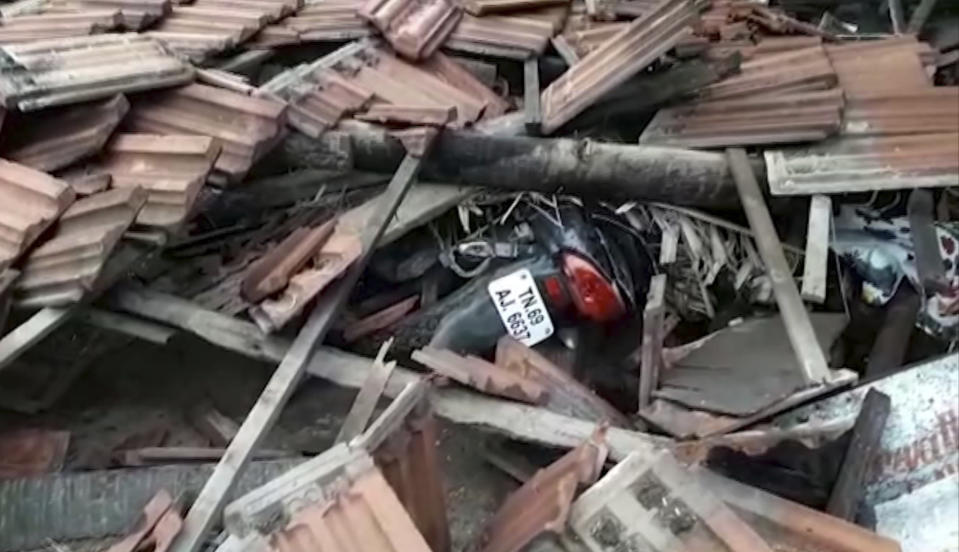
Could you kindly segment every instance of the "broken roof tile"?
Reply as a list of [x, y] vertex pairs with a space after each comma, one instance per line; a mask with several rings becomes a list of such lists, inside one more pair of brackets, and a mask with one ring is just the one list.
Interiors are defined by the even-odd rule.
[[337, 221], [331, 220], [314, 228], [302, 227], [295, 230], [283, 240], [250, 265], [245, 273], [241, 289], [244, 299], [252, 303], [260, 302], [269, 296], [284, 289], [287, 285], [291, 276], [302, 269], [331, 236]]
[[593, 484], [598, 479], [608, 454], [608, 448], [605, 442], [605, 430], [601, 427], [590, 439], [567, 453], [551, 465], [540, 470], [518, 490], [509, 495], [491, 521], [484, 534], [483, 552], [518, 552], [543, 533], [561, 534], [565, 529], [571, 506], [579, 487]]
[[303, 311], [307, 304], [332, 282], [341, 276], [360, 255], [362, 251], [362, 245], [358, 236], [339, 225], [315, 256], [312, 263], [290, 277], [286, 289], [276, 297], [263, 300], [260, 304], [252, 306], [249, 314], [263, 331], [272, 332], [281, 328]]
[[542, 385], [532, 379], [513, 372], [474, 356], [461, 356], [449, 350], [426, 347], [413, 352], [412, 358], [437, 373], [450, 379], [484, 392], [532, 404], [544, 404], [548, 399], [548, 392]]
[[171, 12], [172, 0], [53, 0], [49, 3], [50, 9], [62, 13], [68, 12], [73, 13], [81, 13], [96, 10], [119, 10], [121, 23], [124, 28], [131, 31], [143, 29]]
[[137, 217], [137, 223], [145, 225], [168, 227], [176, 226], [186, 220], [211, 169], [221, 150], [219, 143], [216, 139], [205, 136], [129, 134], [119, 134], [109, 142], [97, 167], [110, 175], [113, 188], [124, 188], [142, 187], [148, 194], [147, 202]]
[[700, 97], [711, 100], [766, 94], [822, 90], [833, 88], [837, 82], [836, 74], [822, 46], [814, 46], [808, 48], [764, 55], [757, 55], [740, 66], [740, 72], [706, 87], [699, 92]]
[[99, 152], [128, 110], [129, 104], [123, 95], [117, 95], [112, 99], [94, 104], [74, 105], [25, 115], [18, 125], [22, 132], [10, 135], [1, 152], [0, 156], [43, 171], [51, 171], [65, 167], [78, 160]]
[[47, 174], [19, 164], [0, 159], [0, 270], [9, 267], [33, 242], [73, 201], [76, 196], [68, 184]]
[[475, 16], [482, 16], [495, 13], [512, 12], [535, 9], [557, 5], [568, 5], [570, 0], [466, 0], [462, 2], [464, 10]]
[[653, 62], [691, 32], [689, 25], [694, 21], [695, 13], [692, 3], [688, 0], [663, 0], [657, 7], [634, 21], [572, 67], [548, 87], [542, 94], [543, 116], [542, 131], [546, 134], [551, 134], [591, 105], [604, 94], [627, 80]]
[[61, 216], [53, 236], [30, 252], [23, 264], [21, 277], [16, 283], [16, 302], [24, 307], [40, 307], [61, 306], [80, 301], [87, 292], [91, 290], [104, 264], [123, 233], [133, 222], [137, 214], [146, 201], [146, 192], [138, 187], [105, 191], [81, 199], [72, 204]]
[[[376, 464], [432, 550], [437, 552], [450, 550], [450, 533], [446, 509], [446, 498], [443, 480], [443, 473], [437, 444], [439, 439], [436, 421], [425, 397], [423, 394], [412, 412], [398, 421], [398, 427], [389, 428], [389, 435], [379, 444], [370, 443], [376, 447], [370, 451]], [[402, 393], [391, 405], [396, 403], [403, 397]], [[387, 409], [378, 421], [389, 414]]]
[[274, 46], [319, 41], [340, 41], [368, 37], [375, 32], [374, 28], [357, 14], [358, 9], [364, 4], [365, 0], [328, 0], [309, 2], [293, 15], [266, 27], [254, 37], [253, 42], [260, 45]]
[[171, 14], [163, 19], [150, 34], [162, 41], [174, 51], [199, 62], [210, 55], [231, 48], [249, 40], [264, 27], [290, 14], [302, 6], [302, 0], [197, 0], [189, 5], [179, 5], [174, 7]]
[[436, 51], [456, 26], [461, 16], [461, 10], [447, 0], [370, 0], [357, 12], [379, 29], [397, 52], [408, 59], [415, 60], [426, 58]]
[[311, 552], [319, 550], [334, 552], [431, 552], [429, 547], [390, 487], [377, 469], [369, 469], [364, 473], [349, 478], [340, 485], [344, 487], [342, 492], [331, 493], [329, 500], [316, 504], [310, 504], [294, 514], [282, 530], [272, 533], [271, 540], [273, 547], [277, 552]]
[[258, 89], [257, 95], [266, 97], [277, 95], [290, 103], [290, 125], [308, 135], [316, 137], [352, 112], [363, 110], [375, 95], [380, 104], [422, 108], [455, 109], [456, 119], [452, 126], [464, 126], [483, 117], [493, 117], [506, 112], [507, 103], [486, 87], [465, 69], [442, 53], [437, 53], [415, 65], [400, 59], [376, 40], [365, 40], [348, 44], [330, 54], [311, 63], [298, 66], [278, 75]]
[[901, 92], [880, 92], [876, 95], [868, 94], [858, 94], [847, 99], [843, 114], [842, 134], [862, 136], [959, 132], [959, 87], [930, 87]]
[[431, 106], [427, 107], [379, 103], [371, 105], [364, 112], [354, 115], [356, 119], [384, 124], [401, 123], [399, 124], [442, 126], [454, 120], [456, 116], [456, 108], [452, 106], [437, 107]]
[[65, 460], [70, 439], [70, 433], [66, 431], [56, 431], [44, 429], [22, 429], [0, 433], [0, 479], [15, 479], [41, 475], [45, 473], [60, 471]]
[[0, 27], [0, 44], [11, 44], [58, 38], [90, 35], [116, 29], [122, 24], [122, 18], [119, 10], [91, 10], [86, 12], [68, 13], [62, 13], [50, 12], [37, 15], [23, 15], [2, 20]]
[[111, 175], [103, 170], [93, 165], [85, 165], [66, 170], [58, 174], [58, 177], [68, 183], [78, 197], [90, 195], [106, 190], [110, 185], [111, 179]]
[[597, 483], [576, 500], [570, 515], [570, 527], [591, 552], [602, 552], [627, 546], [658, 552], [677, 550], [695, 550], [699, 552], [772, 552], [772, 548], [747, 524], [676, 461], [669, 452], [664, 452], [652, 457], [634, 453], [618, 464]]
[[193, 71], [189, 65], [171, 55], [159, 44], [148, 37], [127, 33], [123, 34], [107, 34], [42, 41], [0, 47], [0, 54], [5, 60], [0, 70], [0, 98], [5, 107], [15, 106], [24, 111], [111, 97], [118, 93], [140, 91], [186, 83], [193, 79]]
[[203, 135], [218, 139], [222, 145], [222, 152], [213, 167], [229, 182], [238, 182], [256, 161], [282, 139], [286, 120], [286, 105], [272, 99], [252, 97], [227, 90], [199, 84], [155, 93], [137, 98], [127, 119], [129, 127], [138, 132], [174, 135]]
[[959, 148], [959, 133], [943, 133], [864, 137], [842, 137], [819, 143], [809, 147], [764, 151], [771, 194], [782, 195], [854, 192], [924, 187], [946, 187], [959, 185], [959, 158], [955, 155]]
[[523, 59], [544, 52], [552, 36], [562, 28], [568, 9], [565, 5], [548, 8], [481, 17], [465, 14], [444, 45], [446, 49], [516, 59]]
[[923, 67], [923, 54], [931, 50], [928, 44], [918, 42], [914, 37], [905, 36], [881, 40], [857, 42], [853, 44], [831, 45], [825, 46], [825, 51], [838, 77], [839, 83], [849, 99], [861, 95], [874, 96], [884, 93], [901, 94], [905, 92], [927, 89], [932, 84]]
[[696, 148], [720, 147], [814, 141], [824, 139], [840, 130], [843, 96], [840, 88], [823, 91], [816, 91], [689, 103], [659, 110], [640, 136], [640, 144]]
[[345, 342], [350, 343], [381, 330], [389, 327], [406, 317], [415, 307], [419, 300], [419, 296], [414, 295], [349, 324], [343, 331], [343, 338]]
[[576, 418], [599, 422], [608, 422], [617, 427], [630, 427], [630, 421], [614, 407], [568, 373], [535, 350], [508, 336], [504, 336], [498, 341], [495, 356], [495, 363], [512, 372], [539, 382], [549, 390], [549, 399], [545, 406], [554, 411]]

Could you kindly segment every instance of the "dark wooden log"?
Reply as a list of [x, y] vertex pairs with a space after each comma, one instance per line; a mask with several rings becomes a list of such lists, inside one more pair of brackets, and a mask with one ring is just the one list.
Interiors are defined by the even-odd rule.
[[[725, 208], [739, 206], [737, 194], [724, 157], [717, 153], [670, 148], [607, 143], [570, 139], [548, 139], [519, 136], [497, 136], [462, 130], [446, 130], [439, 136], [429, 157], [424, 162], [422, 173], [424, 179], [447, 184], [472, 185], [515, 191], [561, 192], [604, 200], [647, 200], [702, 207]], [[342, 151], [344, 136], [348, 138], [355, 169], [377, 172], [393, 172], [406, 153], [399, 140], [385, 133], [366, 128], [354, 132], [328, 132], [316, 140], [298, 133], [291, 133], [273, 154], [275, 161], [292, 168], [325, 168], [332, 151]]]
[[853, 430], [851, 442], [847, 451], [836, 483], [833, 488], [826, 510], [831, 515], [850, 521], [855, 521], [859, 503], [865, 488], [865, 478], [880, 448], [881, 437], [891, 409], [891, 400], [889, 396], [874, 389], [870, 389], [862, 405]]

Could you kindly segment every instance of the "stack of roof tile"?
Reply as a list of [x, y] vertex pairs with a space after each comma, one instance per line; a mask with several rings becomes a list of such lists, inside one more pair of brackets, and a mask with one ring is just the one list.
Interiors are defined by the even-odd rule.
[[48, 110], [25, 116], [18, 122], [19, 132], [8, 136], [0, 154], [6, 158], [43, 171], [53, 171], [67, 166], [75, 161], [98, 153], [130, 108], [125, 96], [119, 95], [112, 99], [94, 104], [87, 104]]
[[605, 21], [597, 21], [584, 15], [577, 15], [568, 18], [561, 37], [576, 56], [569, 61], [577, 61], [591, 52], [629, 25], [629, 22]]
[[569, 0], [465, 0], [462, 4], [465, 10], [469, 13], [475, 16], [482, 16], [497, 13], [511, 12], [534, 9], [538, 8], [569, 4]]
[[423, 59], [435, 52], [457, 25], [462, 13], [460, 9], [446, 0], [368, 0], [358, 12], [360, 16], [369, 21], [380, 30], [388, 41], [399, 54], [411, 60]]
[[2, 20], [0, 27], [0, 44], [9, 44], [29, 42], [40, 40], [89, 35], [105, 32], [120, 27], [123, 21], [120, 10], [107, 10], [91, 10], [83, 12], [63, 13], [45, 13], [38, 15], [24, 15]]
[[438, 112], [450, 113], [451, 108], [455, 118], [451, 124], [461, 127], [485, 117], [493, 117], [505, 112], [507, 104], [462, 67], [441, 52], [414, 65], [399, 58], [373, 39], [349, 44], [321, 59], [289, 70], [260, 87], [258, 95], [279, 95], [290, 104], [290, 125], [310, 136], [317, 136], [349, 114], [365, 109], [376, 96], [378, 110], [390, 105], [396, 114], [405, 109], [406, 123], [433, 123]]
[[701, 93], [702, 99], [659, 111], [640, 137], [640, 143], [691, 147], [718, 147], [744, 145], [787, 143], [822, 140], [838, 131], [841, 124], [841, 111], [844, 103], [842, 89], [834, 88], [836, 76], [823, 48], [817, 46], [791, 52], [758, 55], [741, 66], [741, 73], [707, 87]]
[[331, 41], [341, 41], [367, 37], [373, 35], [374, 29], [356, 13], [365, 2], [364, 0], [321, 0], [309, 2], [294, 14], [276, 23], [269, 25], [254, 37], [253, 42], [258, 45], [270, 47], [308, 42]]
[[122, 189], [143, 188], [148, 192], [146, 202], [136, 219], [139, 224], [164, 227], [174, 227], [186, 220], [211, 169], [221, 149], [218, 140], [204, 136], [167, 136], [136, 134], [121, 134], [112, 139], [104, 151], [99, 167], [103, 172], [110, 175], [113, 187]]
[[573, 66], [542, 93], [543, 118], [542, 131], [546, 134], [554, 132], [588, 107], [604, 94], [621, 84], [646, 67], [692, 32], [689, 25], [694, 22], [696, 13], [690, 0], [665, 0], [644, 16], [636, 19], [627, 26]]
[[0, 159], [0, 270], [7, 268], [31, 245], [41, 233], [61, 215], [73, 201], [76, 196], [68, 184], [37, 170], [15, 163]]
[[444, 45], [447, 49], [465, 52], [517, 59], [524, 59], [542, 53], [546, 48], [551, 38], [563, 27], [568, 11], [567, 6], [561, 5], [544, 8], [478, 17], [468, 14], [464, 15]]
[[195, 74], [189, 65], [171, 55], [158, 43], [148, 37], [135, 34], [104, 34], [90, 36], [41, 41], [0, 47], [0, 100], [5, 107], [15, 106], [24, 111], [109, 97], [122, 92], [132, 92], [183, 84], [192, 80]]
[[173, 135], [193, 135], [208, 136], [218, 139], [222, 146], [222, 152], [214, 164], [216, 178], [228, 182], [238, 182], [256, 161], [283, 138], [286, 121], [286, 108], [284, 104], [268, 98], [257, 98], [210, 86], [195, 84], [189, 86], [155, 93], [137, 98], [127, 119], [128, 127], [137, 132]]
[[841, 136], [809, 148], [765, 151], [770, 187], [774, 194], [804, 194], [959, 185], [959, 158], [954, 154], [959, 148], [959, 87], [934, 87], [924, 68], [928, 59], [929, 46], [910, 37], [898, 37], [889, 39], [851, 44], [826, 46], [826, 51], [834, 67], [846, 99]]
[[131, 225], [146, 200], [146, 194], [141, 188], [126, 188], [101, 192], [76, 201], [62, 214], [52, 237], [30, 252], [23, 264], [21, 277], [15, 282], [17, 303], [25, 307], [38, 307], [59, 306], [80, 301], [87, 292], [91, 290], [104, 264], [125, 230]]
[[45, 12], [58, 13], [82, 13], [97, 10], [119, 10], [121, 25], [128, 30], [140, 30], [145, 28], [169, 14], [173, 3], [169, 0], [51, 0], [44, 8]]
[[278, 21], [302, 7], [302, 0], [196, 0], [193, 4], [174, 6], [171, 14], [163, 19], [149, 34], [162, 41], [172, 49], [195, 60], [201, 60], [212, 54], [226, 50], [250, 39], [268, 24]]

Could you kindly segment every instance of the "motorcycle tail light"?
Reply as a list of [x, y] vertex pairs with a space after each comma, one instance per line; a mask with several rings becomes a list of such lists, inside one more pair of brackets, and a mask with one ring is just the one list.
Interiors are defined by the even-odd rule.
[[575, 307], [582, 316], [597, 322], [609, 322], [622, 316], [625, 312], [625, 305], [618, 291], [613, 283], [607, 280], [601, 272], [589, 261], [575, 254], [569, 253], [563, 253], [563, 269], [570, 283], [570, 292]]
[[549, 301], [550, 306], [557, 310], [563, 311], [569, 306], [570, 300], [562, 282], [558, 275], [551, 275], [543, 278], [543, 286]]

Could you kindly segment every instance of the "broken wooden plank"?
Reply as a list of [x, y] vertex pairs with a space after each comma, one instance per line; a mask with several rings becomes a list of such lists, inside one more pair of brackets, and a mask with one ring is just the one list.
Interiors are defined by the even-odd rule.
[[541, 96], [539, 72], [539, 57], [530, 57], [524, 61], [524, 121], [527, 133], [534, 136], [539, 134], [542, 121]]
[[[107, 301], [111, 307], [188, 331], [213, 344], [255, 359], [278, 362], [290, 346], [289, 339], [263, 333], [252, 323], [202, 308], [194, 303], [172, 295], [130, 287], [122, 287], [112, 292]], [[545, 409], [479, 395], [455, 389], [437, 389], [433, 395], [433, 405], [437, 414], [457, 423], [478, 425], [494, 430], [511, 438], [553, 447], [568, 448], [577, 446], [591, 435], [596, 426], [595, 422], [551, 412]], [[310, 374], [349, 388], [361, 388], [371, 370], [370, 359], [328, 347], [318, 347], [307, 368]], [[613, 459], [621, 459], [633, 451], [646, 454], [670, 444], [673, 440], [611, 426], [606, 434]], [[399, 365], [393, 372], [386, 386], [385, 395], [395, 397], [406, 384], [420, 380], [421, 374]]]
[[916, 269], [920, 284], [926, 295], [935, 292], [942, 292], [949, 293], [950, 286], [945, 274], [939, 241], [934, 224], [934, 201], [931, 191], [923, 189], [914, 189], [909, 196], [907, 207], [908, 217], [914, 252]]
[[226, 416], [220, 412], [211, 405], [191, 410], [190, 419], [194, 427], [216, 447], [226, 447], [235, 437], [239, 429], [239, 425], [232, 419]]
[[831, 378], [825, 356], [817, 343], [815, 333], [793, 279], [792, 272], [786, 259], [779, 239], [754, 173], [744, 150], [740, 148], [731, 148], [726, 150], [729, 167], [737, 186], [742, 204], [755, 237], [756, 243], [771, 280], [777, 303], [784, 321], [789, 338], [800, 364], [802, 376], [807, 383], [822, 383]]
[[826, 294], [827, 266], [832, 216], [832, 204], [829, 196], [818, 194], [810, 198], [809, 214], [801, 295], [804, 300], [817, 303], [824, 303]]
[[133, 552], [145, 537], [149, 534], [160, 519], [174, 504], [173, 499], [168, 492], [164, 490], [160, 490], [146, 505], [141, 516], [137, 521], [136, 526], [131, 530], [127, 536], [110, 547], [106, 552]]
[[333, 284], [320, 299], [306, 323], [286, 353], [260, 397], [254, 405], [215, 471], [187, 515], [183, 529], [172, 548], [176, 552], [197, 552], [202, 546], [208, 532], [223, 508], [227, 495], [250, 459], [254, 450], [273, 424], [304, 372], [316, 347], [323, 339], [369, 261], [376, 245], [420, 169], [421, 163], [419, 158], [408, 156], [401, 164], [387, 188], [378, 201], [376, 213], [362, 234], [363, 253], [342, 278]]
[[175, 329], [131, 316], [93, 307], [87, 307], [80, 312], [78, 318], [84, 322], [100, 328], [127, 334], [155, 344], [164, 345], [177, 333]]
[[882, 435], [891, 410], [891, 400], [889, 396], [874, 389], [869, 389], [853, 429], [851, 441], [846, 452], [838, 477], [830, 495], [826, 509], [826, 513], [855, 523], [860, 502], [865, 489], [865, 479], [879, 452]]
[[344, 342], [351, 343], [361, 338], [387, 328], [397, 323], [409, 314], [420, 300], [418, 296], [414, 295], [356, 321], [349, 324], [343, 331]]
[[334, 219], [314, 228], [299, 228], [248, 267], [241, 288], [244, 298], [251, 303], [258, 303], [271, 295], [284, 289], [289, 282], [291, 276], [304, 267], [307, 263], [326, 242], [333, 233], [336, 223]]
[[638, 410], [642, 410], [649, 405], [652, 392], [658, 385], [658, 375], [662, 362], [662, 343], [664, 336], [663, 324], [665, 311], [664, 298], [666, 283], [666, 274], [657, 274], [651, 280], [643, 316], [643, 333], [641, 351], [640, 380], [638, 402]]
[[372, 369], [369, 373], [342, 425], [334, 443], [348, 442], [363, 432], [375, 409], [377, 403], [385, 388], [387, 382], [396, 365], [395, 361], [385, 362], [385, 356], [393, 341], [392, 338], [382, 344], [376, 357], [373, 362]]

